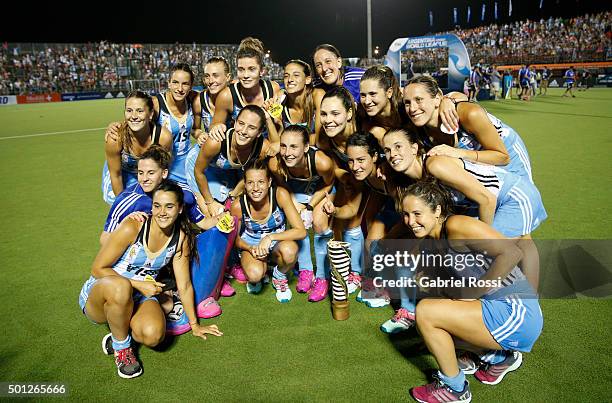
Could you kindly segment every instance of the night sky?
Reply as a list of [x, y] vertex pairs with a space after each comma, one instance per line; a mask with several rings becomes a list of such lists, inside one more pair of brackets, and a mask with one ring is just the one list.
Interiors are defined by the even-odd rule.
[[[38, 3], [33, 11], [27, 11], [16, 2], [3, 6], [3, 22], [0, 26], [0, 40], [10, 42], [81, 42], [107, 40], [118, 42], [137, 43], [238, 43], [241, 38], [250, 35], [260, 38], [271, 52], [273, 59], [281, 64], [292, 58], [310, 59], [312, 51], [319, 43], [331, 43], [337, 46], [345, 57], [362, 57], [367, 55], [366, 0], [313, 0], [291, 1], [274, 0], [262, 1], [251, 0], [199, 1], [194, 5], [185, 2], [171, 2], [177, 6], [160, 7], [151, 3], [126, 0], [122, 2], [98, 1], [71, 7], [57, 6], [55, 2]], [[373, 46], [379, 45], [383, 54], [396, 37], [417, 36], [453, 28], [452, 9], [458, 7], [459, 26], [471, 27], [494, 22], [493, 16], [494, 0], [460, 1], [372, 0], [372, 14]], [[499, 22], [550, 16], [570, 16], [608, 9], [603, 1], [565, 0], [543, 0], [543, 10], [539, 9], [540, 0], [513, 1], [513, 16], [508, 18], [508, 0], [498, 0]], [[471, 4], [471, 23], [466, 25], [466, 8]], [[482, 3], [487, 4], [484, 24], [480, 18]], [[428, 12], [434, 11], [434, 27], [429, 26]]]

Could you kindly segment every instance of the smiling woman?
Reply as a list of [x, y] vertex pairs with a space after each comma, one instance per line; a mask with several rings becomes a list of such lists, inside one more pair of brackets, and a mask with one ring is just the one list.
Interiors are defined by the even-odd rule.
[[102, 184], [103, 198], [107, 203], [112, 205], [116, 197], [126, 188], [138, 182], [136, 174], [138, 157], [153, 144], [160, 144], [169, 151], [172, 144], [172, 137], [169, 131], [161, 126], [155, 124], [152, 120], [154, 112], [154, 106], [152, 98], [144, 92], [138, 90], [129, 93], [126, 99], [124, 112], [125, 120], [120, 124], [117, 138], [109, 137], [105, 144], [106, 161], [103, 169]]
[[[220, 142], [224, 140], [228, 129], [228, 121], [237, 119], [239, 113], [246, 105], [254, 105], [263, 107], [265, 102], [280, 94], [280, 87], [278, 83], [261, 78], [264, 66], [263, 61], [264, 46], [259, 39], [248, 37], [241, 41], [236, 57], [238, 82], [231, 84], [220, 92], [215, 103], [215, 110], [210, 132], [210, 136]], [[274, 122], [270, 119], [265, 120], [264, 137], [269, 137], [271, 141], [277, 143], [279, 140]]]
[[261, 107], [253, 105], [247, 105], [239, 113], [233, 128], [228, 130], [226, 138], [220, 141], [211, 136], [202, 147], [195, 163], [194, 173], [198, 188], [203, 198], [207, 208], [206, 215], [215, 215], [224, 210], [226, 201], [236, 196], [241, 190], [237, 185], [242, 178], [241, 171], [246, 164], [265, 155], [270, 143], [261, 135], [267, 118]]
[[197, 255], [195, 247], [195, 235], [185, 214], [183, 192], [177, 184], [165, 180], [154, 190], [152, 198], [152, 216], [143, 223], [132, 220], [124, 220], [101, 247], [92, 265], [90, 278], [84, 283], [79, 296], [79, 304], [85, 316], [95, 323], [107, 323], [111, 331], [102, 341], [103, 351], [107, 354], [114, 354], [118, 375], [123, 378], [133, 378], [142, 374], [142, 368], [131, 347], [132, 339], [146, 346], [154, 347], [164, 340], [166, 325], [160, 302], [165, 284], [155, 281], [162, 267], [172, 262], [177, 286], [193, 335], [206, 339], [205, 334], [222, 335], [216, 325], [200, 326], [196, 314], [193, 287], [190, 279], [189, 260]]
[[267, 160], [256, 160], [245, 169], [245, 194], [231, 204], [231, 212], [238, 220], [240, 227], [240, 237], [236, 237], [236, 247], [242, 250], [240, 261], [248, 279], [247, 291], [252, 294], [258, 294], [262, 288], [262, 280], [267, 270], [268, 262], [274, 263], [272, 284], [276, 290], [276, 299], [282, 303], [290, 302], [293, 294], [289, 288], [286, 274], [293, 266], [297, 260], [298, 246], [296, 242], [305, 238], [307, 234], [302, 221], [294, 205], [289, 192], [285, 188], [272, 186], [272, 178], [267, 167]]

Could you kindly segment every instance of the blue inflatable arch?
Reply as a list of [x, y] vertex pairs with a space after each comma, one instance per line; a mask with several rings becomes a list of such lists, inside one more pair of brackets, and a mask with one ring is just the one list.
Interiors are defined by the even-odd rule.
[[464, 80], [470, 75], [471, 67], [468, 53], [464, 44], [458, 36], [454, 34], [445, 34], [441, 35], [427, 36], [407, 38], [397, 38], [391, 45], [385, 57], [385, 65], [389, 66], [396, 75], [398, 82], [401, 82], [401, 52], [407, 50], [411, 50], [441, 48], [448, 48], [448, 91], [458, 91], [463, 92]]

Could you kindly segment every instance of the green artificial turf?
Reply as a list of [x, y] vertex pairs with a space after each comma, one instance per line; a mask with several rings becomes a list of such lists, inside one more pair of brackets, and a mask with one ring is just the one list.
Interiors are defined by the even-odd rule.
[[[392, 313], [390, 308], [371, 309], [352, 301], [350, 320], [343, 322], [332, 321], [328, 301], [313, 304], [297, 293], [289, 304], [278, 304], [270, 287], [258, 296], [247, 295], [243, 286], [237, 285], [238, 295], [221, 300], [223, 316], [205, 322], [218, 324], [225, 336], [202, 341], [187, 334], [174, 339], [164, 351], [138, 349], [145, 373], [135, 380], [122, 380], [116, 374], [112, 358], [101, 354], [100, 341], [107, 327], [93, 325], [80, 313], [76, 298], [98, 248], [98, 239], [108, 208], [101, 199], [100, 183], [103, 160], [103, 129], [1, 140], [5, 137], [104, 127], [109, 121], [121, 119], [122, 100], [105, 100], [0, 107], [0, 204], [4, 213], [0, 246], [3, 299], [0, 310], [4, 325], [0, 337], [0, 381], [53, 381], [67, 384], [71, 400], [156, 401], [408, 401], [407, 388], [424, 383], [424, 370], [436, 365], [413, 330], [406, 335], [389, 337], [377, 329]], [[550, 217], [533, 235], [540, 239], [611, 239], [612, 222], [608, 210], [612, 196], [612, 89], [592, 89], [573, 98], [560, 98], [560, 90], [550, 90], [548, 95], [527, 103], [518, 100], [482, 103], [488, 110], [519, 131], [530, 153], [535, 178]], [[541, 300], [545, 321], [544, 330], [532, 353], [524, 355], [524, 366], [495, 387], [484, 386], [470, 377], [475, 402], [609, 401], [612, 379], [610, 318], [612, 311], [611, 299]]]

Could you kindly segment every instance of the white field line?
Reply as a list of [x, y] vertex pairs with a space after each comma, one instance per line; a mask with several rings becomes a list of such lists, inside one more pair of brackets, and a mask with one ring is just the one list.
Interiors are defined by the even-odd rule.
[[18, 139], [25, 138], [45, 136], [60, 134], [76, 133], [93, 131], [107, 129], [104, 127], [99, 127], [101, 128], [96, 128], [84, 129], [64, 131], [51, 132], [32, 134], [17, 136], [0, 137], [0, 140]]

